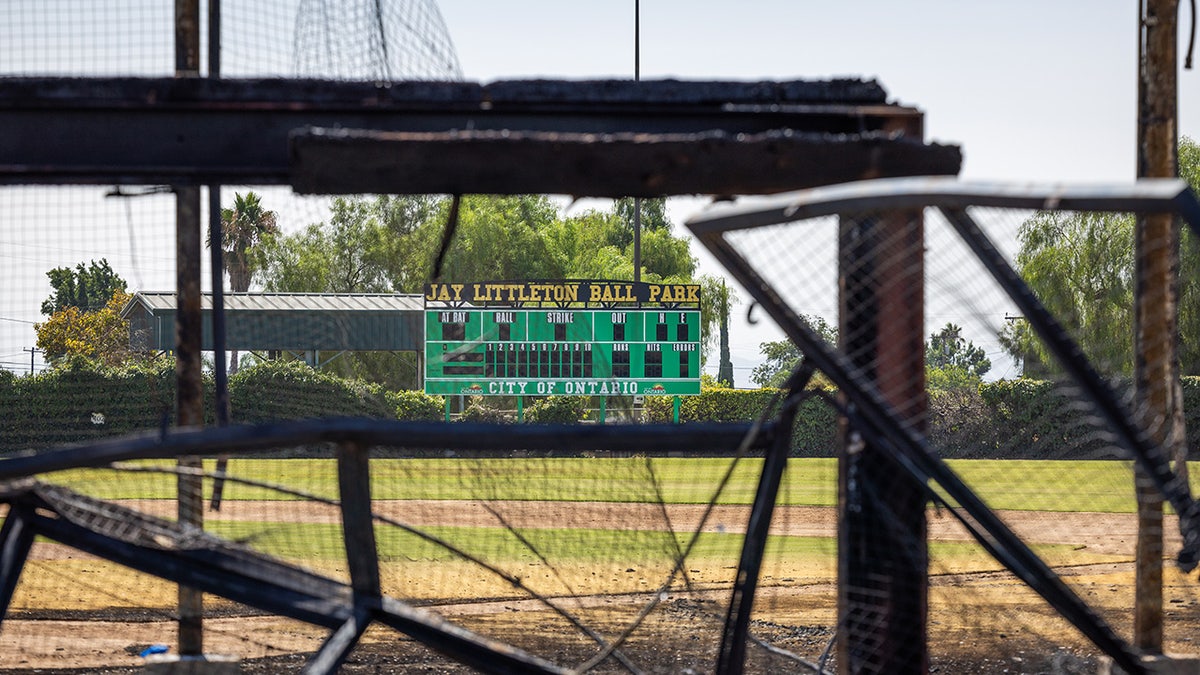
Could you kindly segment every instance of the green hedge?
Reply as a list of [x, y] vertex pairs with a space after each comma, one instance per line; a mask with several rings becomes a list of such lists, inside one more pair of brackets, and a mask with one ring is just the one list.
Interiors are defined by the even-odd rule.
[[[73, 359], [39, 375], [17, 377], [0, 370], [0, 452], [7, 453], [160, 428], [173, 423], [175, 406], [175, 366], [170, 359], [163, 358], [115, 369], [84, 359]], [[1119, 455], [1106, 442], [1103, 432], [1060, 386], [1044, 381], [1021, 379], [985, 383], [976, 388], [939, 389], [929, 392], [929, 437], [934, 448], [946, 458], [1093, 458]], [[230, 378], [229, 388], [233, 421], [251, 423], [282, 419], [348, 416], [409, 420], [441, 420], [445, 411], [442, 399], [416, 391], [391, 392], [374, 385], [322, 373], [295, 361], [275, 361], [243, 369]], [[779, 392], [773, 389], [741, 390], [705, 386], [700, 395], [681, 398], [680, 422], [748, 422], [757, 418]], [[830, 457], [836, 449], [837, 417], [833, 407], [816, 397], [801, 404], [792, 441], [793, 455]], [[569, 422], [583, 419], [588, 398], [563, 396], [534, 400], [524, 413], [527, 422]], [[1200, 377], [1185, 377], [1182, 382], [1190, 448], [1200, 447]], [[646, 397], [643, 417], [649, 422], [666, 423], [672, 421], [672, 397]], [[469, 406], [460, 419], [471, 421], [515, 421], [511, 414], [492, 409], [482, 399]], [[204, 378], [206, 402], [212, 399], [212, 381]]]
[[[87, 441], [171, 425], [175, 416], [175, 377], [173, 364], [161, 359], [142, 364], [118, 368], [105, 367], [87, 359], [75, 358], [49, 371], [32, 376], [0, 379], [0, 451], [8, 452], [27, 449], [36, 449], [64, 443]], [[205, 379], [206, 396], [212, 396], [212, 382]]]
[[397, 419], [403, 421], [441, 421], [444, 417], [444, 403], [442, 398], [429, 395], [421, 391], [406, 390], [397, 392], [385, 392], [386, 399], [394, 410]]
[[[704, 387], [699, 396], [682, 397], [680, 407], [680, 423], [701, 421], [716, 422], [753, 422], [768, 407], [779, 392], [775, 389], [740, 390]], [[793, 455], [828, 457], [836, 452], [837, 414], [830, 405], [817, 396], [802, 403], [797, 413], [791, 445]], [[673, 398], [664, 397], [645, 397], [645, 417], [648, 422], [659, 423], [671, 422], [673, 417]]]
[[524, 422], [529, 423], [573, 423], [584, 419], [589, 398], [585, 396], [567, 396], [551, 396], [535, 400], [524, 412]]
[[346, 380], [311, 368], [299, 361], [268, 361], [239, 371], [229, 379], [229, 391], [231, 416], [235, 422], [256, 423], [274, 420], [349, 416], [392, 419], [397, 416], [396, 404], [390, 402], [384, 390], [380, 386], [356, 380]]

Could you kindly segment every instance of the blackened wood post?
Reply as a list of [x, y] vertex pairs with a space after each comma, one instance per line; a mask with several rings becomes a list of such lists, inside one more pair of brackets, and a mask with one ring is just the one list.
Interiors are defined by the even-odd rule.
[[[201, 368], [201, 279], [200, 192], [197, 186], [176, 186], [176, 333], [177, 425], [182, 427], [203, 425], [203, 398]], [[175, 60], [177, 77], [197, 77], [199, 73], [199, 0], [176, 0]], [[201, 591], [180, 585], [179, 590], [178, 650], [181, 655], [193, 656], [203, 654], [202, 597]], [[181, 525], [203, 527], [203, 502], [201, 477], [183, 472], [178, 477], [178, 519]], [[177, 464], [184, 469], [199, 469], [202, 463], [198, 457], [180, 457]]]
[[[1135, 240], [1135, 388], [1140, 420], [1159, 447], [1177, 457], [1176, 469], [1186, 473], [1186, 450], [1177, 349], [1177, 311], [1180, 231], [1179, 221], [1172, 213], [1141, 214], [1137, 221]], [[1139, 3], [1139, 62], [1137, 144], [1137, 177], [1172, 178], [1177, 177], [1177, 0], [1148, 0]], [[1138, 523], [1136, 546], [1134, 645], [1145, 652], [1161, 653], [1163, 637], [1162, 570], [1163, 548], [1163, 497], [1143, 470], [1135, 471]]]
[[[928, 553], [927, 549], [924, 486], [909, 477], [884, 452], [863, 443], [852, 427], [843, 422], [839, 461], [838, 546], [838, 664], [844, 673], [922, 673], [928, 670], [926, 635]], [[921, 212], [892, 212], [842, 218], [839, 234], [839, 346], [878, 388], [885, 401], [899, 413], [902, 423], [923, 433], [926, 417], [923, 307], [923, 217]]]

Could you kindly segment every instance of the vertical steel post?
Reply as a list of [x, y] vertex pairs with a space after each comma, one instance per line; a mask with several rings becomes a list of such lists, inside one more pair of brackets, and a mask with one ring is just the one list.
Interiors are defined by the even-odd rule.
[[[1135, 237], [1135, 386], [1141, 422], [1158, 445], [1176, 457], [1185, 454], [1177, 349], [1177, 308], [1180, 228], [1178, 219], [1170, 213], [1143, 214], [1138, 218]], [[1139, 4], [1139, 52], [1137, 146], [1137, 176], [1155, 178], [1177, 177], [1177, 0], [1147, 0]], [[1163, 540], [1163, 498], [1144, 471], [1135, 472], [1138, 513], [1135, 586], [1134, 644], [1142, 651], [1161, 654], [1163, 635], [1162, 576]]]
[[[642, 228], [641, 219], [641, 197], [635, 197], [634, 202], [633, 264], [634, 268], [634, 282], [641, 282], [641, 232]], [[635, 0], [635, 48], [634, 81], [640, 81], [640, 0]]]
[[[226, 359], [226, 327], [224, 305], [223, 224], [221, 214], [221, 184], [208, 184], [210, 266], [211, 270], [212, 306], [211, 310], [214, 363], [214, 403], [217, 426], [227, 426], [229, 422], [228, 373]], [[218, 78], [220, 74], [220, 5], [220, 0], [208, 0], [208, 78]], [[210, 506], [213, 511], [219, 511], [222, 502], [224, 482], [223, 478], [215, 478]], [[223, 474], [227, 469], [229, 456], [222, 454], [217, 458], [216, 473]]]
[[[200, 277], [201, 244], [200, 229], [200, 189], [195, 186], [176, 186], [176, 332], [177, 426], [203, 425], [203, 399], [201, 369], [201, 337], [202, 333]], [[197, 77], [199, 73], [199, 0], [176, 0], [175, 49], [177, 77]], [[178, 651], [182, 656], [203, 654], [202, 594], [195, 589], [179, 586], [179, 603]], [[203, 527], [202, 484], [200, 477], [181, 473], [178, 478], [178, 520], [183, 526]], [[178, 462], [180, 468], [193, 469], [202, 466], [199, 457], [181, 457]]]
[[[928, 671], [926, 634], [928, 557], [926, 531], [924, 486], [907, 476], [888, 456], [862, 441], [848, 423], [843, 423], [839, 464], [838, 551], [839, 582], [838, 599], [839, 628], [838, 663], [846, 673], [920, 673]], [[904, 424], [923, 432], [926, 416], [923, 307], [923, 214], [893, 212], [875, 216], [842, 219], [839, 236], [840, 342], [848, 357], [878, 386], [883, 397], [901, 416]]]

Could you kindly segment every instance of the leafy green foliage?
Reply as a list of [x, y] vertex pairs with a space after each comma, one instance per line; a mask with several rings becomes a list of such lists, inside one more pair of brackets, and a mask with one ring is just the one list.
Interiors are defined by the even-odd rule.
[[576, 423], [584, 418], [589, 399], [585, 396], [551, 396], [535, 400], [525, 411], [524, 420], [529, 423]]
[[[1132, 326], [1134, 251], [1134, 217], [1124, 214], [1043, 212], [1022, 223], [1018, 236], [1022, 246], [1016, 260], [1019, 271], [1050, 312], [1066, 325], [1079, 327], [1074, 335], [1086, 354], [1103, 372], [1127, 375], [1133, 373]], [[1000, 341], [1017, 358], [1033, 358], [1043, 365], [1053, 362], [1040, 341], [1034, 339], [1022, 321], [1006, 326]]]
[[41, 304], [41, 312], [48, 316], [72, 307], [76, 308], [83, 313], [96, 311], [105, 307], [116, 293], [125, 291], [127, 286], [125, 281], [112, 270], [106, 259], [101, 259], [98, 263], [94, 260], [87, 265], [80, 263], [73, 269], [66, 267], [55, 268], [46, 273], [54, 293]]
[[470, 401], [457, 420], [463, 422], [492, 423], [510, 423], [515, 422], [515, 417], [507, 412], [488, 404], [483, 397], [471, 397]]
[[[770, 406], [777, 407], [779, 402], [776, 398], [779, 393], [777, 389], [738, 390], [726, 388], [705, 388], [699, 396], [682, 397], [680, 409], [680, 422], [753, 422]], [[835, 410], [820, 398], [811, 398], [802, 403], [798, 409], [792, 441], [792, 454], [802, 456], [829, 457], [835, 453], [837, 424]], [[646, 397], [645, 409], [646, 421], [656, 423], [671, 423], [673, 414], [671, 397]]]
[[259, 195], [253, 191], [243, 195], [235, 192], [234, 207], [221, 209], [223, 262], [230, 279], [230, 289], [235, 292], [247, 292], [261, 262], [255, 254], [255, 248], [264, 240], [278, 233], [277, 214], [264, 208]]
[[926, 362], [928, 385], [929, 389], [961, 388], [977, 386], [992, 365], [983, 349], [962, 337], [962, 328], [952, 323], [947, 323], [939, 332], [932, 334], [926, 345]]
[[[1078, 327], [1073, 334], [1087, 356], [1104, 374], [1130, 376], [1133, 370], [1134, 245], [1135, 219], [1127, 214], [1065, 213], [1039, 213], [1023, 223], [1018, 234], [1021, 247], [1016, 260], [1018, 270], [1051, 312], [1065, 325]], [[1180, 363], [1183, 374], [1200, 375], [1200, 249], [1185, 228], [1181, 252], [1179, 306]], [[1006, 326], [1000, 335], [1001, 344], [1015, 358], [1022, 362], [1027, 376], [1056, 372], [1057, 365], [1023, 320]], [[1188, 181], [1194, 191], [1200, 190], [1200, 145], [1185, 136], [1179, 143], [1179, 175]]]
[[403, 421], [437, 421], [444, 418], [444, 405], [441, 398], [426, 394], [422, 391], [390, 391], [385, 394], [387, 402], [394, 408], [396, 419]]
[[[802, 355], [797, 347], [788, 340], [760, 343], [760, 352], [766, 359], [753, 369], [750, 380], [764, 388], [780, 388], [799, 364]], [[838, 339], [837, 328], [832, 326], [821, 317], [805, 315], [801, 317], [813, 331], [830, 345], [835, 345]]]
[[359, 381], [343, 379], [315, 370], [297, 361], [269, 361], [239, 371], [229, 379], [229, 391], [231, 414], [235, 421], [253, 423], [281, 419], [346, 416], [357, 416], [375, 418], [395, 418], [395, 410], [380, 386]]
[[[114, 368], [80, 356], [65, 357], [54, 369], [35, 375], [20, 377], [0, 382], [0, 404], [5, 412], [0, 418], [0, 449], [6, 452], [42, 448], [64, 443], [86, 441], [161, 427], [172, 423], [175, 415], [175, 377], [173, 361], [163, 358]], [[211, 380], [204, 382], [211, 396]]]
[[135, 356], [129, 349], [129, 323], [120, 317], [120, 312], [131, 296], [122, 290], [117, 290], [112, 295], [105, 306], [95, 311], [84, 311], [76, 306], [68, 306], [53, 313], [45, 322], [36, 324], [34, 328], [37, 335], [37, 345], [52, 363], [67, 357], [83, 357], [98, 360], [108, 365], [118, 365]]

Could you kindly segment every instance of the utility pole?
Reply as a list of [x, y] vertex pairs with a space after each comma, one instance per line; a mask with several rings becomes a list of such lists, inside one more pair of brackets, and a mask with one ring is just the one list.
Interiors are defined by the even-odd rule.
[[30, 375], [33, 375], [34, 371], [34, 357], [35, 353], [43, 351], [37, 348], [25, 348], [22, 350], [30, 352], [31, 356], [30, 365]]
[[[201, 368], [201, 315], [200, 268], [201, 248], [200, 225], [200, 189], [194, 185], [177, 185], [176, 190], [176, 351], [177, 407], [176, 424], [182, 427], [203, 425], [203, 398]], [[199, 0], [175, 0], [176, 19], [175, 42], [176, 77], [198, 77], [200, 69], [200, 25]], [[203, 597], [199, 590], [180, 585], [178, 591], [179, 616], [178, 650], [181, 657], [203, 655]], [[182, 526], [203, 527], [202, 479], [193, 473], [203, 466], [199, 457], [180, 457], [177, 463], [181, 471], [178, 477], [178, 521]]]
[[[640, 282], [641, 276], [640, 268], [641, 264], [641, 197], [634, 197], [634, 236], [633, 243], [634, 247], [633, 260], [635, 282]], [[634, 77], [636, 82], [640, 82], [640, 0], [635, 0], [635, 50]]]
[[[1148, 214], [1138, 217], [1135, 238], [1135, 394], [1141, 421], [1160, 449], [1177, 459], [1187, 460], [1177, 350], [1177, 314], [1180, 226], [1178, 219], [1171, 214]], [[1139, 3], [1137, 153], [1137, 178], [1175, 178], [1178, 172], [1177, 107], [1177, 28], [1178, 0], [1143, 0]], [[1143, 471], [1135, 472], [1138, 522], [1136, 549], [1134, 645], [1146, 653], [1161, 654], [1163, 641], [1162, 600], [1163, 516], [1162, 497]], [[1185, 461], [1176, 461], [1177, 470], [1187, 471]]]

